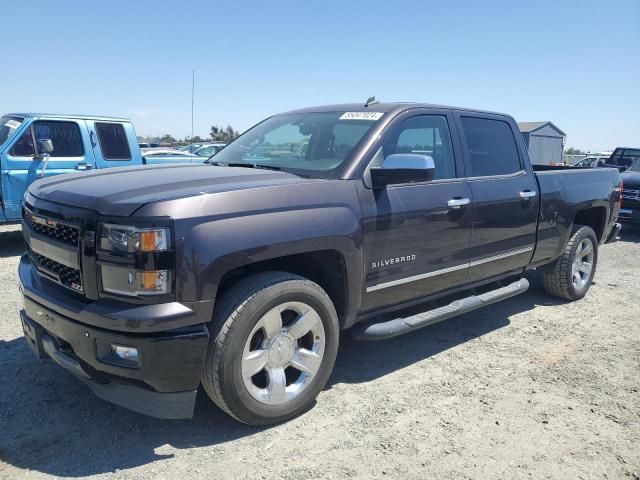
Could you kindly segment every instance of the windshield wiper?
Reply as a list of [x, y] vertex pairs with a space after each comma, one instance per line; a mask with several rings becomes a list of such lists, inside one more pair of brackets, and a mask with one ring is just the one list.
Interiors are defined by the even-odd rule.
[[310, 178], [309, 175], [304, 174], [294, 171], [288, 170], [290, 169], [285, 170], [281, 167], [276, 166], [245, 163], [237, 162], [239, 163], [225, 163], [212, 161], [207, 163], [214, 166], [231, 167], [238, 167], [249, 168], [262, 169], [276, 171], [284, 171], [291, 174], [299, 177], [306, 178]]
[[224, 163], [212, 161], [208, 164], [216, 166], [240, 167], [245, 168], [263, 169], [277, 171], [282, 171], [282, 168], [280, 167], [268, 165], [264, 165], [248, 163]]

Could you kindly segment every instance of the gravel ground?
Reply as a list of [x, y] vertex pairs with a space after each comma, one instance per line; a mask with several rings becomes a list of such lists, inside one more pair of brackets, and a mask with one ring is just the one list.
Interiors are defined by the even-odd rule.
[[195, 418], [188, 421], [162, 421], [135, 414], [95, 398], [88, 389], [52, 363], [33, 359], [22, 338], [18, 312], [21, 307], [16, 270], [22, 246], [18, 227], [0, 228], [0, 302], [4, 314], [0, 319], [0, 478], [90, 477], [95, 478], [272, 478], [291, 479], [314, 478], [508, 478], [640, 478], [640, 297], [638, 286], [640, 267], [640, 229], [626, 228], [621, 242], [603, 247], [594, 286], [584, 300], [571, 304], [553, 299], [534, 289], [521, 296], [393, 340], [375, 343], [357, 343], [344, 334], [334, 374], [315, 406], [305, 415], [284, 425], [259, 429], [238, 424], [213, 406], [204, 395], [199, 398]]

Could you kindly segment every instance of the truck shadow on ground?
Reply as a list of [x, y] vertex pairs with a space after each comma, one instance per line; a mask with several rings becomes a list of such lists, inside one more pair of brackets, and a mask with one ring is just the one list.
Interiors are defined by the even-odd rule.
[[620, 235], [620, 241], [625, 242], [631, 242], [640, 243], [640, 225], [632, 224], [623, 224], [622, 229]]
[[[8, 341], [0, 341], [0, 373], [3, 394], [0, 398], [0, 460], [9, 465], [4, 468], [0, 461], [0, 476], [10, 466], [66, 477], [77, 477], [128, 469], [173, 457], [176, 449], [211, 446], [253, 436], [267, 429], [249, 427], [236, 422], [214, 406], [204, 394], [199, 395], [194, 420], [163, 421], [143, 416], [112, 405], [94, 397], [88, 388], [50, 362], [35, 360], [21, 338]], [[537, 305], [562, 303], [533, 290], [523, 295], [401, 337], [374, 343], [357, 342], [347, 334], [342, 335], [339, 356], [327, 389], [336, 384], [368, 382], [509, 325], [511, 315], [533, 309]], [[305, 416], [315, 415], [312, 408]]]
[[20, 255], [26, 251], [26, 245], [23, 239], [22, 232], [19, 228], [16, 230], [12, 230], [0, 232], [0, 258], [6, 258]]

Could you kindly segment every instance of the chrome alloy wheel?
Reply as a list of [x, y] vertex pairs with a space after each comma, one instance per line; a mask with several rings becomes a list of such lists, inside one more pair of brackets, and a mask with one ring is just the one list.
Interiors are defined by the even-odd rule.
[[589, 238], [584, 238], [580, 243], [577, 248], [574, 260], [572, 266], [572, 283], [575, 289], [582, 289], [589, 281], [593, 269], [594, 253], [594, 246], [592, 240]]
[[312, 381], [321, 366], [325, 347], [325, 331], [321, 318], [311, 306], [301, 302], [286, 302], [268, 311], [257, 323], [246, 341], [241, 362], [243, 382], [249, 393], [255, 400], [268, 405], [280, 405], [289, 401], [300, 395]]

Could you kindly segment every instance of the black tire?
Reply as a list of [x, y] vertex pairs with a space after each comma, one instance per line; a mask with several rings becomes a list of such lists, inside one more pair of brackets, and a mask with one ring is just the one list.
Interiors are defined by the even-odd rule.
[[[595, 233], [591, 227], [579, 225], [574, 225], [571, 236], [567, 244], [563, 253], [556, 262], [552, 271], [543, 273], [543, 285], [546, 292], [551, 295], [568, 300], [573, 301], [583, 298], [590, 287], [596, 271], [598, 256], [598, 241]], [[589, 239], [593, 247], [593, 256], [592, 267], [588, 278], [584, 284], [578, 287], [573, 283], [573, 273], [572, 268], [578, 254], [578, 248], [585, 239]]]
[[[297, 416], [312, 406], [317, 396], [324, 387], [332, 371], [338, 351], [339, 335], [339, 323], [334, 306], [326, 292], [314, 282], [299, 276], [283, 272], [265, 272], [250, 277], [240, 282], [225, 293], [216, 306], [213, 317], [212, 333], [202, 377], [203, 387], [213, 402], [229, 415], [246, 424], [257, 426], [279, 423]], [[242, 357], [245, 345], [254, 328], [266, 312], [285, 302], [303, 302], [313, 308], [320, 316], [325, 336], [324, 352], [319, 370], [306, 387], [298, 396], [280, 405], [270, 405], [259, 402], [251, 395], [242, 378]]]

